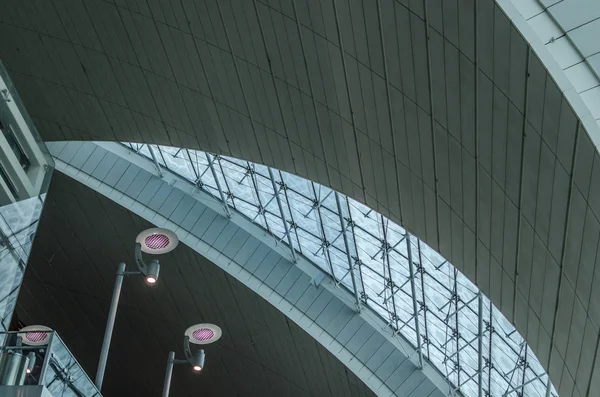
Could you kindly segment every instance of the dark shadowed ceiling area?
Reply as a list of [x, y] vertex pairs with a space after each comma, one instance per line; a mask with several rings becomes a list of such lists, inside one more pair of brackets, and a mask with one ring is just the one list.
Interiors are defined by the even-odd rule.
[[[374, 395], [357, 377], [316, 341], [265, 300], [188, 247], [181, 244], [176, 250], [160, 258], [162, 263], [159, 283], [151, 288], [146, 286], [142, 277], [132, 276], [125, 278], [103, 390], [104, 396], [160, 396], [168, 350], [175, 350], [180, 359], [184, 329], [195, 323], [211, 322], [223, 327], [223, 337], [214, 345], [207, 346], [205, 371], [200, 375], [194, 375], [189, 366], [175, 366], [171, 396], [370, 396]], [[42, 324], [55, 328], [93, 379], [96, 369], [117, 263], [124, 260], [133, 271], [133, 242], [138, 232], [152, 225], [81, 184], [56, 171], [18, 302], [17, 315], [25, 324]]]

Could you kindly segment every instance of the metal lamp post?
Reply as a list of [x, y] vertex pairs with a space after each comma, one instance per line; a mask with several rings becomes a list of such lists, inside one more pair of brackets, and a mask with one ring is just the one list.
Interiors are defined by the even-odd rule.
[[147, 264], [143, 259], [142, 252], [153, 254], [163, 254], [171, 251], [178, 245], [178, 238], [174, 233], [166, 229], [157, 228], [153, 228], [144, 231], [139, 234], [136, 239], [135, 250], [135, 260], [138, 270], [136, 271], [126, 271], [126, 264], [122, 262], [118, 265], [113, 293], [106, 326], [103, 342], [96, 375], [95, 382], [96, 387], [101, 390], [105, 372], [117, 311], [124, 276], [135, 275], [143, 275], [148, 285], [154, 285], [158, 280], [160, 265], [158, 259], [153, 259]]
[[175, 359], [175, 352], [169, 352], [166, 369], [163, 391], [162, 397], [169, 397], [173, 367], [177, 364], [187, 364], [191, 365], [193, 370], [198, 373], [204, 368], [205, 360], [205, 353], [203, 349], [198, 349], [193, 353], [190, 344], [204, 345], [212, 343], [216, 341], [221, 337], [222, 333], [221, 329], [217, 326], [212, 324], [199, 324], [188, 328], [185, 333], [183, 347], [185, 359]]

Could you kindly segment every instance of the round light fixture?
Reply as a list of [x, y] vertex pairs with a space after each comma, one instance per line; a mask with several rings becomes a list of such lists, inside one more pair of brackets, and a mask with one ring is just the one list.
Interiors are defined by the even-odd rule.
[[21, 337], [23, 343], [30, 346], [42, 346], [47, 344], [49, 340], [52, 329], [48, 327], [40, 325], [33, 325], [24, 327], [19, 331], [18, 336]]
[[175, 233], [167, 229], [161, 228], [152, 228], [142, 231], [136, 238], [136, 243], [140, 243], [142, 252], [150, 254], [163, 254], [172, 251], [177, 246], [179, 241]]
[[193, 344], [202, 345], [209, 344], [217, 341], [222, 335], [222, 330], [217, 326], [213, 324], [203, 323], [204, 324], [199, 324], [189, 327], [185, 332], [185, 336], [189, 337], [189, 342]]

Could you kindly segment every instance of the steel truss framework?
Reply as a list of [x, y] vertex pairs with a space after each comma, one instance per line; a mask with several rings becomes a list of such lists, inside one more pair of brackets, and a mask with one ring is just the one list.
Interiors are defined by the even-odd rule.
[[421, 367], [425, 358], [445, 375], [449, 383], [449, 396], [459, 391], [466, 396], [558, 396], [539, 361], [513, 326], [478, 288], [439, 254], [395, 223], [360, 203], [328, 188], [299, 177], [258, 164], [223, 156], [193, 150], [145, 144], [125, 143], [127, 147], [155, 162], [159, 168], [163, 167], [183, 177], [221, 201], [228, 216], [232, 208], [261, 226], [280, 242], [291, 247], [291, 259], [295, 261], [296, 255], [301, 254], [329, 274], [338, 286], [347, 288], [356, 298], [356, 310], [360, 311], [363, 305], [370, 307], [382, 317], [393, 332], [401, 335], [413, 344]]

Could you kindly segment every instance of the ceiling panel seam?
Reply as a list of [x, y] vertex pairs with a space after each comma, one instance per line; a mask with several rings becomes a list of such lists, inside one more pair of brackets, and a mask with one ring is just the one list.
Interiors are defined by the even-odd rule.
[[[550, 351], [546, 368], [548, 368], [548, 372], [550, 375], [550, 365], [552, 361], [552, 357], [555, 350], [554, 345], [554, 340], [556, 328], [556, 324], [559, 320], [557, 316], [564, 274], [563, 268], [566, 255], [566, 247], [568, 224], [569, 224], [571, 208], [571, 200], [573, 188], [574, 187], [575, 161], [579, 144], [579, 136], [581, 128], [582, 128], [578, 120], [576, 131], [575, 143], [573, 150], [573, 154], [571, 166], [571, 172], [570, 176], [566, 218], [565, 222], [562, 247], [561, 261], [559, 269], [559, 279], [557, 291], [557, 295], [554, 310], [554, 317], [550, 340]], [[550, 393], [550, 386], [545, 396], [548, 397]], [[560, 383], [556, 386], [560, 389]], [[590, 385], [591, 383], [591, 376], [590, 378]]]
[[[518, 193], [519, 201], [518, 206], [517, 237], [516, 239], [517, 243], [515, 260], [516, 258], [516, 264], [513, 277], [514, 279], [515, 285], [518, 285], [520, 254], [521, 240], [520, 236], [521, 234], [521, 229], [522, 215], [521, 211], [523, 199], [523, 180], [525, 143], [527, 119], [523, 115], [522, 130], [520, 162], [520, 172], [519, 195]], [[526, 62], [526, 72], [527, 70], [525, 93], [525, 100], [524, 115], [527, 114], [529, 80], [529, 58], [531, 50], [528, 48]], [[512, 305], [513, 307], [511, 320], [514, 324], [516, 313], [517, 289], [515, 286], [513, 293], [513, 301]]]

